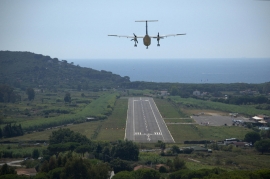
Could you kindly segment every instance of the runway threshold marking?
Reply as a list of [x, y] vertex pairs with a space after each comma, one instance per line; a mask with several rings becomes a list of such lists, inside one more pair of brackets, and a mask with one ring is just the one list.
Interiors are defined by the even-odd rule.
[[149, 100], [148, 101], [148, 102], [152, 111], [153, 114], [156, 122], [158, 126], [159, 129], [159, 133], [160, 132], [164, 142], [165, 142], [164, 136], [162, 135], [160, 127], [155, 115], [151, 104]]
[[[138, 135], [143, 135], [147, 136], [147, 140], [150, 141], [151, 139], [151, 135], [159, 135], [159, 136], [161, 135], [164, 142], [165, 142], [165, 139], [161, 131], [160, 125], [155, 114], [150, 100], [147, 99], [143, 100], [140, 96], [139, 100], [137, 98], [137, 100], [133, 98], [132, 102], [133, 106], [133, 120], [132, 118], [133, 122], [133, 139], [135, 142], [135, 136]], [[148, 133], [147, 133], [135, 132], [135, 118], [134, 118], [135, 105], [134, 105], [136, 101], [144, 101], [149, 103], [147, 104], [149, 104], [154, 117], [158, 127], [159, 131], [160, 132]], [[148, 132], [147, 122], [145, 118], [145, 115], [142, 104], [141, 106], [142, 106], [143, 119], [145, 120], [145, 124], [146, 130]], [[165, 126], [166, 126], [173, 141], [174, 142], [175, 142], [169, 130], [168, 129], [168, 128], [164, 121], [163, 121]], [[156, 107], [161, 118], [162, 119], [163, 119], [155, 103], [154, 101], [155, 108]]]

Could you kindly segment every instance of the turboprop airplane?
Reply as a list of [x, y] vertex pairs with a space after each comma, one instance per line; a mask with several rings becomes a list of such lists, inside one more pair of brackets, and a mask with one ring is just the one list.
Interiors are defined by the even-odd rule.
[[186, 35], [186, 33], [184, 34], [175, 34], [163, 35], [159, 35], [159, 31], [157, 36], [149, 36], [148, 33], [148, 29], [147, 22], [156, 22], [159, 20], [141, 20], [139, 21], [134, 21], [137, 22], [146, 22], [146, 35], [144, 36], [136, 36], [134, 32], [133, 35], [134, 36], [118, 35], [107, 35], [110, 36], [121, 37], [132, 38], [131, 41], [133, 40], [135, 43], [134, 47], [138, 47], [137, 46], [138, 41], [137, 38], [143, 38], [143, 42], [146, 47], [147, 50], [149, 48], [147, 47], [151, 45], [151, 38], [156, 38], [158, 43], [157, 46], [160, 46], [159, 40], [165, 38], [163, 37], [177, 36], [182, 35]]

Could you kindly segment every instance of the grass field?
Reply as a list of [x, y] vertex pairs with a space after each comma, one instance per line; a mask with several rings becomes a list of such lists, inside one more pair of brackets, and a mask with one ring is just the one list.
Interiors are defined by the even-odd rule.
[[163, 118], [181, 118], [188, 117], [187, 115], [183, 113], [180, 109], [175, 107], [174, 105], [167, 101], [168, 100], [162, 99], [154, 98], [154, 100]]
[[[100, 126], [101, 126], [100, 130], [98, 134], [94, 140], [108, 140], [106, 141], [122, 140], [124, 139], [125, 131], [126, 119], [127, 103], [127, 99], [118, 99], [116, 101], [114, 109], [112, 115], [110, 115], [108, 119], [104, 120], [88, 122], [73, 125], [67, 126], [67, 127], [76, 132], [78, 132], [86, 136], [90, 139], [92, 138], [96, 129]], [[42, 140], [48, 140], [53, 130], [59, 130], [57, 129], [50, 129], [52, 130], [47, 130], [39, 132], [36, 132], [17, 137], [9, 138], [9, 140], [14, 141], [21, 141]]]
[[243, 139], [246, 133], [252, 131], [251, 129], [246, 128], [242, 127], [230, 126], [222, 126], [218, 127], [214, 126], [205, 126], [195, 125], [167, 124], [168, 128], [170, 131], [176, 143], [182, 143], [187, 140], [207, 140], [222, 141], [227, 138], [234, 138]]
[[[62, 125], [75, 122], [75, 121], [84, 120], [88, 117], [97, 117], [104, 118], [108, 115], [113, 111], [113, 107], [118, 93], [109, 93], [104, 93], [99, 95], [101, 96], [94, 100], [89, 104], [80, 104], [82, 103], [72, 105], [60, 104], [58, 108], [54, 105], [51, 106], [50, 109], [54, 108], [55, 109], [66, 109], [70, 112], [67, 114], [63, 114], [54, 116], [50, 116], [44, 117], [44, 115], [34, 115], [34, 118], [31, 114], [28, 117], [24, 116], [16, 122], [21, 124], [23, 129], [27, 131], [32, 131], [40, 129], [44, 129], [50, 127]], [[34, 102], [30, 106], [25, 104], [20, 107], [29, 106], [28, 111], [35, 111], [30, 113], [34, 114], [38, 108], [42, 109], [40, 111], [47, 109], [48, 107], [43, 108], [37, 106], [46, 105], [41, 103]], [[14, 120], [19, 116], [14, 116], [10, 115]], [[9, 122], [6, 120], [13, 120], [8, 117], [4, 122]], [[54, 99], [55, 102], [55, 96]]]
[[183, 108], [198, 109], [214, 110], [221, 111], [229, 113], [237, 113], [251, 117], [252, 116], [260, 114], [270, 115], [270, 111], [268, 110], [260, 110], [251, 105], [236, 105], [228, 104], [217, 102], [208, 101], [200, 100], [192, 98], [183, 98], [176, 96], [171, 96], [170, 99], [176, 103], [181, 107]]
[[99, 134], [97, 138], [97, 140], [110, 141], [118, 140], [122, 140], [124, 139], [126, 124], [128, 101], [127, 99], [118, 99], [116, 102], [114, 109], [114, 110], [107, 120], [103, 121], [101, 129]]

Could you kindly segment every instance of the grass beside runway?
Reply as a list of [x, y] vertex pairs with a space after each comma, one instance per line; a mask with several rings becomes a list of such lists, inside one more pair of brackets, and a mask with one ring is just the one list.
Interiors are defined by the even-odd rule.
[[107, 117], [109, 118], [103, 122], [101, 129], [98, 136], [97, 135], [97, 140], [109, 141], [122, 140], [124, 139], [125, 133], [126, 123], [128, 104], [128, 99], [118, 99], [116, 102], [114, 109], [111, 116]]
[[[118, 140], [122, 140], [124, 139], [125, 131], [127, 107], [127, 99], [117, 99], [115, 105], [114, 109], [111, 115], [106, 120], [87, 122], [79, 124], [71, 125], [64, 128], [69, 128], [74, 131], [82, 134], [86, 136], [87, 138], [95, 140], [112, 141]], [[52, 130], [47, 130], [24, 135], [12, 138], [9, 138], [9, 140], [14, 141], [19, 141], [40, 140], [48, 140], [53, 130], [59, 130], [57, 129], [50, 129]], [[95, 136], [95, 130], [97, 134]]]
[[182, 143], [187, 140], [189, 141], [194, 140], [198, 141], [199, 140], [211, 140], [222, 141], [227, 138], [234, 138], [243, 139], [245, 135], [247, 132], [251, 132], [253, 130], [246, 128], [242, 127], [230, 126], [220, 126], [218, 127], [214, 126], [210, 126], [190, 125], [184, 125], [178, 124], [180, 125], [173, 124], [169, 124], [167, 125], [176, 143]]
[[190, 117], [188, 116], [182, 112], [179, 108], [177, 108], [172, 104], [165, 99], [163, 99], [153, 98], [159, 110], [159, 111], [161, 114], [163, 118], [181, 118]]

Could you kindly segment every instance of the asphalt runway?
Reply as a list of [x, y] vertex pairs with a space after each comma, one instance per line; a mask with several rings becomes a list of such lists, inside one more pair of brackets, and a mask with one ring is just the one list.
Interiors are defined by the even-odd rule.
[[167, 143], [173, 143], [175, 142], [168, 129], [161, 115], [158, 110], [157, 106], [152, 98], [144, 97], [137, 97], [135, 98], [129, 98], [128, 104], [127, 119], [126, 126], [125, 139], [130, 140], [137, 142], [144, 143], [155, 143], [159, 140], [164, 142]]

